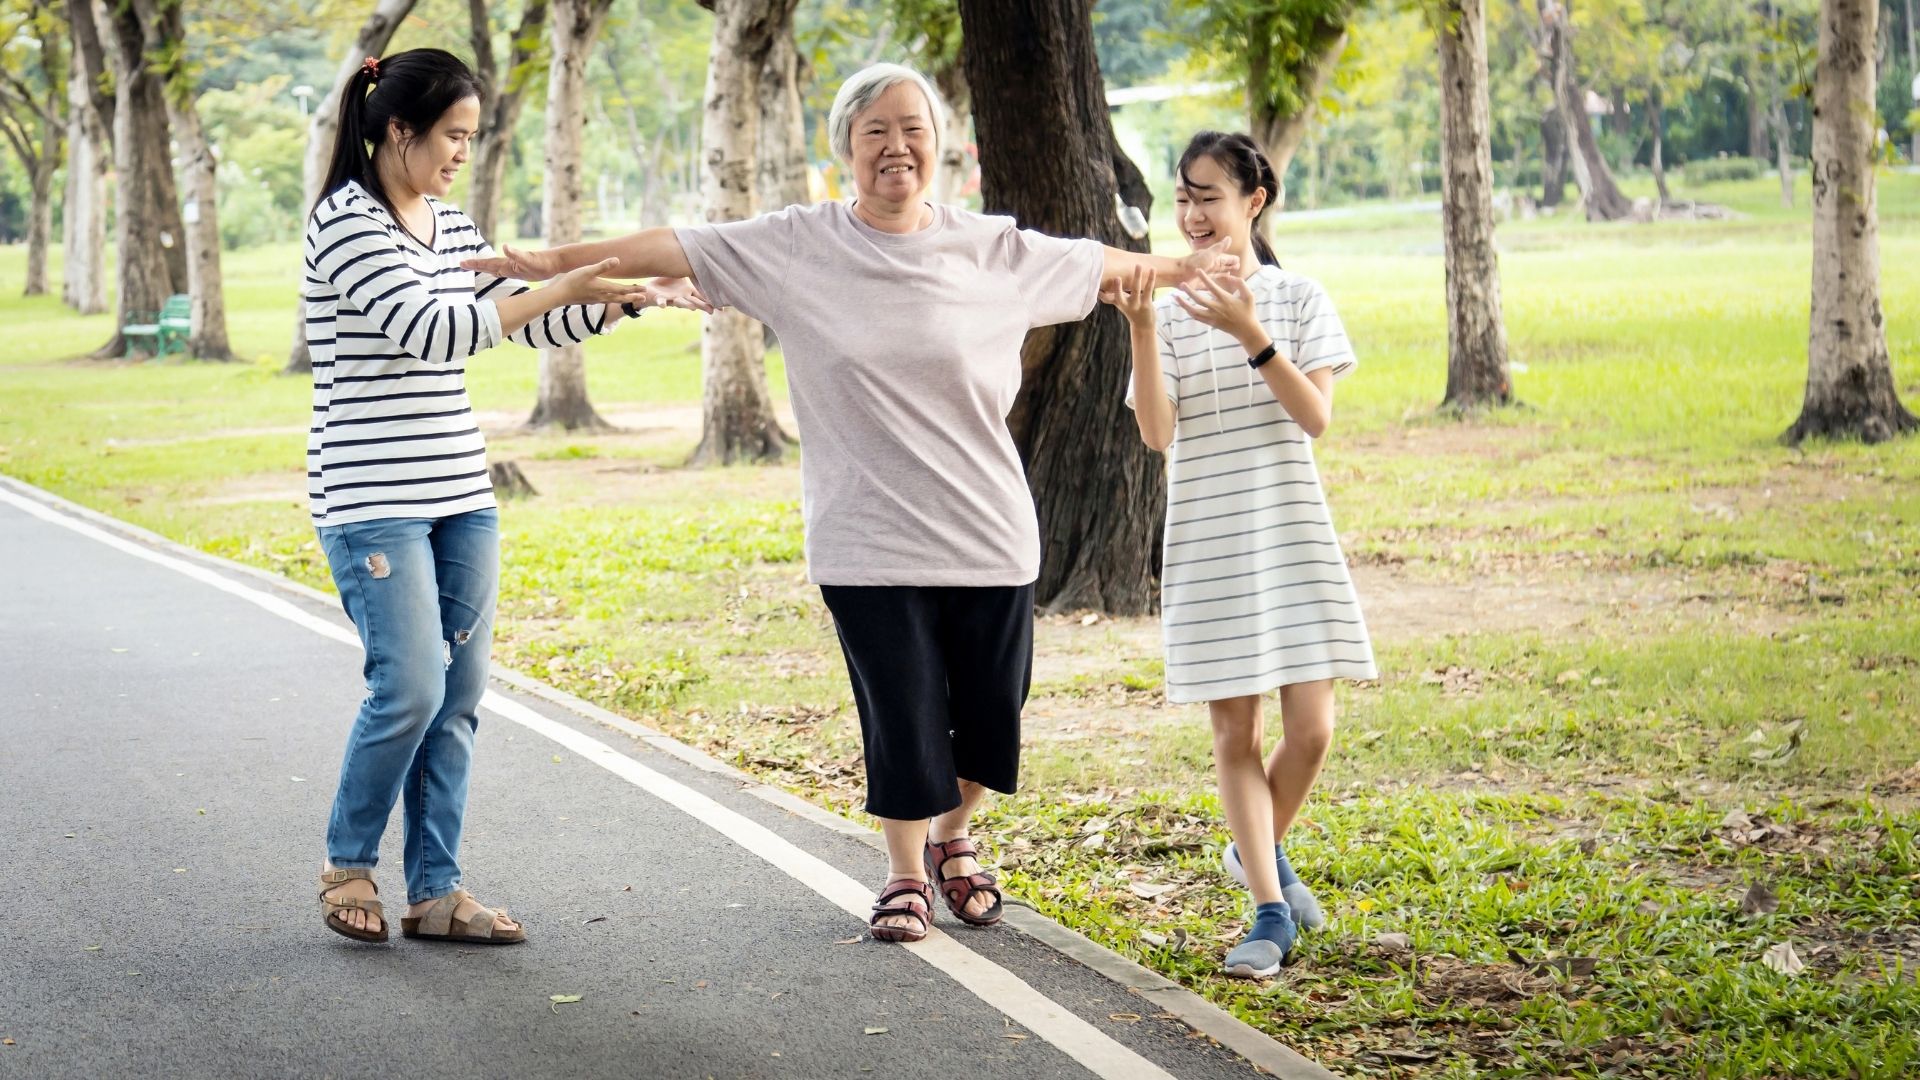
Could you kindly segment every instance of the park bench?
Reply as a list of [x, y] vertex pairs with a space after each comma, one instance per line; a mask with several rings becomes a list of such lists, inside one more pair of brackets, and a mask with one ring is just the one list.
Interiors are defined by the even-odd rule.
[[121, 332], [126, 341], [126, 358], [132, 358], [136, 340], [149, 338], [153, 340], [153, 356], [163, 358], [171, 353], [184, 353], [191, 334], [191, 305], [189, 295], [177, 294], [169, 297], [159, 312], [152, 314], [149, 321], [141, 321], [148, 313], [138, 313], [134, 321], [121, 327]]

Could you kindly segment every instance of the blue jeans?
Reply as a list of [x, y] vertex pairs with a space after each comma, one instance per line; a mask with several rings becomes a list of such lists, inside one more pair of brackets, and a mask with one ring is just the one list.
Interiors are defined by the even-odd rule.
[[409, 902], [418, 903], [454, 892], [462, 879], [457, 857], [463, 822], [479, 704], [486, 687], [493, 616], [498, 585], [498, 520], [496, 510], [486, 509], [438, 519], [386, 519], [323, 527], [317, 530], [344, 607], [363, 641], [366, 691], [348, 741], [327, 833], [327, 855], [336, 868], [376, 866], [379, 844], [396, 800], [404, 796], [404, 862]]

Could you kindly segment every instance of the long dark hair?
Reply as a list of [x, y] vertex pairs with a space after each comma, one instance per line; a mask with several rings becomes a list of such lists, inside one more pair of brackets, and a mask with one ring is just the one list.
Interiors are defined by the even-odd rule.
[[1187, 174], [1188, 166], [1201, 157], [1211, 158], [1237, 186], [1242, 197], [1250, 197], [1257, 189], [1266, 191], [1266, 201], [1252, 222], [1251, 237], [1256, 256], [1262, 264], [1279, 265], [1277, 257], [1266, 235], [1265, 218], [1268, 211], [1279, 205], [1281, 194], [1280, 184], [1269, 160], [1254, 139], [1245, 134], [1202, 131], [1194, 136], [1179, 159], [1176, 170], [1182, 184], [1192, 191], [1194, 184]]
[[337, 134], [324, 181], [314, 208], [349, 181], [357, 181], [398, 220], [375, 166], [375, 152], [389, 140], [390, 122], [397, 119], [412, 139], [426, 135], [452, 105], [469, 97], [484, 98], [485, 85], [463, 61], [445, 50], [421, 47], [361, 65], [342, 90], [337, 121]]

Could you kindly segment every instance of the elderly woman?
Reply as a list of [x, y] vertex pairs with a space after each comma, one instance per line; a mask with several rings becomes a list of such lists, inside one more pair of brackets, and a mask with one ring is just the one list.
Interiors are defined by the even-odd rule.
[[808, 568], [836, 624], [861, 722], [868, 783], [867, 811], [882, 820], [891, 864], [870, 924], [876, 940], [919, 941], [931, 926], [934, 881], [953, 915], [971, 925], [991, 925], [1002, 917], [1001, 891], [979, 864], [968, 821], [988, 788], [1010, 794], [1017, 788], [1020, 716], [1030, 682], [1034, 583], [1041, 560], [1035, 508], [1006, 420], [1021, 382], [1020, 346], [1030, 328], [1086, 318], [1104, 281], [1147, 266], [1158, 284], [1172, 284], [1229, 261], [1206, 249], [1176, 261], [1018, 229], [1012, 220], [929, 204], [942, 106], [928, 81], [910, 69], [883, 63], [854, 74], [840, 89], [829, 116], [830, 144], [849, 169], [857, 195], [851, 202], [792, 207], [736, 222], [642, 231], [621, 238], [470, 262], [471, 267], [533, 280], [614, 258], [613, 277], [693, 277], [711, 303], [736, 308], [774, 328], [783, 347], [803, 450], [802, 485]]

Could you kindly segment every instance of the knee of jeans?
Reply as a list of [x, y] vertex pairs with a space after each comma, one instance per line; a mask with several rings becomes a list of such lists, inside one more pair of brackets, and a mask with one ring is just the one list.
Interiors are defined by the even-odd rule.
[[382, 711], [410, 726], [426, 726], [438, 713], [444, 700], [445, 684], [439, 672], [432, 672], [434, 679], [406, 678], [393, 680], [384, 686], [377, 696]]

